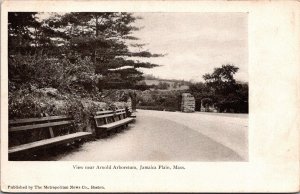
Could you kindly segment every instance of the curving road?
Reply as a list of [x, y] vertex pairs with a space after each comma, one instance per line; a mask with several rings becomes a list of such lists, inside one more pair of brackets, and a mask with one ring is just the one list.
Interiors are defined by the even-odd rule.
[[248, 135], [248, 115], [236, 114], [206, 113], [188, 113], [138, 110], [136, 122], [130, 125], [128, 129], [110, 136], [110, 137], [86, 143], [81, 147], [66, 154], [57, 156], [54, 160], [71, 161], [246, 161], [248, 158], [248, 147], [247, 143]]

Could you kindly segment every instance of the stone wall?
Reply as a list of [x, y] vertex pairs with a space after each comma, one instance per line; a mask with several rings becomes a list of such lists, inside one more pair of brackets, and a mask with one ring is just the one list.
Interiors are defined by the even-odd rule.
[[181, 98], [181, 105], [180, 110], [183, 112], [195, 112], [195, 98], [189, 93], [182, 93]]

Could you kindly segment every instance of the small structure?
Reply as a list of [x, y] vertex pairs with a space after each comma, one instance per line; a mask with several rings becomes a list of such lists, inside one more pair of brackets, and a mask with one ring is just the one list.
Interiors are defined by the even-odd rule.
[[195, 112], [195, 100], [194, 96], [193, 96], [189, 93], [182, 93], [181, 98], [181, 102], [180, 111], [185, 112]]

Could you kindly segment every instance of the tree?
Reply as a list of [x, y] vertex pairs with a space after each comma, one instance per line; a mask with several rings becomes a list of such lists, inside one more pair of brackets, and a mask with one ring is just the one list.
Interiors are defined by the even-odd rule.
[[216, 92], [217, 93], [223, 95], [235, 90], [236, 88], [236, 81], [233, 76], [238, 70], [239, 68], [229, 64], [227, 65], [222, 65], [222, 67], [220, 68], [215, 68], [213, 73], [211, 74], [205, 74], [203, 77], [205, 81], [208, 86], [213, 88]]
[[166, 90], [170, 87], [170, 84], [166, 82], [160, 81], [157, 86], [157, 89]]
[[[131, 52], [129, 46], [126, 40], [137, 40], [137, 38], [132, 36], [132, 31], [139, 29], [132, 25], [137, 18], [130, 13], [104, 12], [77, 12], [75, 13], [68, 13], [60, 16], [56, 15], [47, 20], [48, 25], [55, 31], [64, 31], [67, 38], [65, 38], [69, 53], [65, 54], [71, 58], [78, 53], [82, 57], [88, 56], [92, 58], [93, 63], [95, 67], [95, 73], [103, 75], [103, 79], [99, 81], [98, 87], [103, 88], [129, 87], [134, 87], [137, 82], [143, 79], [142, 72], [136, 68], [152, 68], [158, 66], [158, 65], [130, 59], [130, 57], [158, 57], [163, 55], [153, 54], [147, 51]], [[130, 44], [130, 46], [135, 46], [142, 47], [142, 44]]]
[[8, 48], [9, 54], [14, 54], [18, 52], [23, 52], [27, 49], [26, 48], [30, 47], [33, 42], [33, 37], [34, 33], [29, 29], [32, 28], [36, 28], [40, 26], [40, 25], [36, 20], [35, 16], [37, 12], [9, 12], [8, 15]]
[[213, 103], [212, 99], [210, 98], [203, 98], [201, 101], [202, 105], [205, 109], [206, 112], [210, 111], [209, 110], [209, 105], [210, 107]]
[[213, 73], [209, 74], [205, 74], [203, 77], [207, 86], [212, 89], [215, 103], [218, 108], [220, 112], [226, 111], [227, 112], [248, 112], [248, 84], [243, 84], [237, 83], [234, 78], [234, 74], [238, 71], [239, 68], [229, 64], [227, 65], [223, 65], [219, 68], [215, 68]]
[[55, 31], [48, 26], [45, 22], [38, 20], [38, 12], [8, 12], [8, 47], [9, 55], [21, 54], [24, 55], [32, 55], [41, 54], [39, 55], [48, 54], [57, 55], [62, 52], [58, 49], [57, 45], [61, 41], [53, 38], [61, 37], [65, 38], [65, 34], [59, 31]]

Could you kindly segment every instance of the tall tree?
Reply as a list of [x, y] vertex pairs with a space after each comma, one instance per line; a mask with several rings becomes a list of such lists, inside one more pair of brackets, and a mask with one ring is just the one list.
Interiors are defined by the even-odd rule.
[[216, 105], [222, 113], [224, 111], [245, 112], [248, 112], [248, 85], [246, 84], [237, 83], [234, 78], [234, 74], [238, 71], [239, 68], [233, 65], [228, 64], [223, 66], [219, 68], [215, 68], [213, 73], [209, 74], [205, 74], [203, 77], [207, 86], [212, 89]]
[[213, 73], [203, 75], [203, 77], [205, 81], [208, 86], [213, 88], [218, 95], [225, 95], [236, 90], [236, 81], [233, 76], [237, 72], [239, 68], [234, 66], [235, 65], [226, 64], [228, 65], [221, 65], [223, 66], [219, 68], [215, 68]]
[[[82, 57], [88, 56], [92, 58], [93, 63], [95, 67], [95, 73], [103, 75], [103, 79], [99, 83], [100, 87], [108, 87], [113, 86], [108, 83], [123, 87], [132, 87], [143, 78], [142, 73], [137, 68], [152, 68], [158, 66], [154, 64], [142, 62], [130, 59], [130, 57], [158, 57], [163, 55], [153, 54], [147, 51], [134, 52], [130, 51], [129, 46], [125, 40], [137, 40], [137, 37], [132, 36], [132, 32], [139, 29], [132, 25], [137, 18], [130, 13], [102, 12], [77, 12], [75, 13], [69, 13], [59, 16], [52, 17], [47, 20], [48, 26], [57, 31], [64, 31], [67, 37], [65, 39], [69, 49], [67, 55], [71, 57], [78, 55]], [[140, 44], [133, 44], [130, 46], [143, 46]]]
[[34, 33], [29, 29], [39, 27], [40, 25], [36, 19], [35, 17], [36, 13], [37, 12], [9, 12], [8, 15], [8, 48], [9, 54], [13, 54], [26, 51], [34, 42], [34, 37], [33, 39]]

